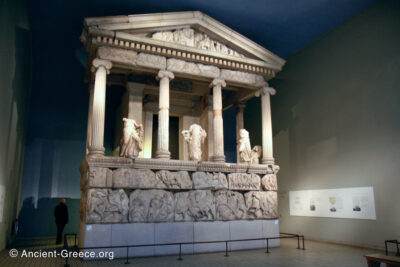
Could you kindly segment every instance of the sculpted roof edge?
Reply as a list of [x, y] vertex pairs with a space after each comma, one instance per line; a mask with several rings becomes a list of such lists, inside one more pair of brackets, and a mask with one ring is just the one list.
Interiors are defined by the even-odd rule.
[[244, 36], [205, 14], [199, 11], [188, 11], [184, 12], [178, 12], [158, 13], [131, 15], [100, 17], [85, 18], [84, 23], [85, 28], [96, 28], [107, 31], [114, 32], [119, 32], [132, 35], [189, 46], [205, 50], [214, 51], [227, 55], [237, 57], [247, 57], [263, 61], [274, 66], [274, 69], [280, 70], [286, 61]]

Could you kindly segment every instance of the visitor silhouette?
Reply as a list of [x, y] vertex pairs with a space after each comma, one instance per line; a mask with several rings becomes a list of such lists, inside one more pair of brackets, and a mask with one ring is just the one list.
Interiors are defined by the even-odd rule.
[[57, 237], [56, 244], [61, 244], [62, 242], [62, 236], [63, 230], [65, 226], [68, 222], [68, 209], [66, 204], [66, 200], [63, 198], [59, 200], [61, 201], [60, 202], [56, 207], [54, 211], [55, 218], [56, 222], [57, 230]]

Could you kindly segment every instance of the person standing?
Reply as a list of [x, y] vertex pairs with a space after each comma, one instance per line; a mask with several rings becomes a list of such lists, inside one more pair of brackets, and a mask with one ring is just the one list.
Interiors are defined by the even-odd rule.
[[68, 209], [66, 204], [66, 200], [63, 198], [59, 200], [61, 201], [60, 202], [56, 207], [54, 211], [55, 218], [56, 222], [57, 230], [57, 237], [56, 244], [61, 244], [62, 242], [62, 236], [63, 230], [65, 226], [68, 222]]

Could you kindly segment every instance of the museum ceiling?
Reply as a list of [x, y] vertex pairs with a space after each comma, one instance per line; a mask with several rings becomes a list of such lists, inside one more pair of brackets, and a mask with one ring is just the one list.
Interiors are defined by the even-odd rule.
[[[74, 103], [74, 112], [80, 116], [87, 113], [88, 97], [87, 83], [83, 83], [88, 56], [79, 38], [82, 32], [84, 18], [105, 16], [199, 10], [260, 45], [280, 57], [286, 59], [300, 49], [311, 42], [369, 6], [375, 0], [304, 0], [300, 1], [290, 0], [254, 0], [250, 1], [238, 0], [216, 0], [212, 1], [188, 0], [184, 1], [180, 0], [148, 0], [144, 1], [132, 0], [72, 0], [68, 1], [50, 0], [33, 1], [29, 0], [29, 12], [32, 41], [32, 89], [30, 110], [31, 114], [31, 125], [44, 124], [43, 114], [48, 114], [59, 121], [64, 120], [72, 124], [70, 103]], [[114, 92], [115, 96], [106, 98], [111, 102], [112, 106], [118, 106], [120, 99], [120, 95], [115, 93], [120, 89], [118, 84], [127, 79], [126, 75], [114, 73], [110, 80], [116, 85], [110, 85], [115, 88], [109, 92]], [[186, 90], [196, 90], [188, 88], [188, 81], [177, 81], [172, 84], [172, 89], [189, 94]], [[232, 92], [224, 91], [224, 102], [229, 103], [224, 106], [229, 107]], [[150, 80], [149, 93], [149, 98], [154, 98], [152, 85]], [[150, 79], [149, 77], [127, 77], [130, 79]], [[62, 103], [51, 99], [64, 99]], [[86, 128], [86, 122], [81, 121], [81, 125]], [[202, 84], [191, 84], [199, 88]], [[112, 112], [111, 108], [106, 112]]]
[[373, 0], [304, 0], [300, 1], [288, 0], [254, 0], [250, 1], [238, 0], [217, 0], [213, 1], [195, 0], [182, 1], [178, 0], [167, 1], [163, 0], [150, 0], [146, 1], [130, 0], [93, 0], [81, 1], [77, 0], [65, 1], [57, 1], [43, 0], [41, 1], [30, 1], [30, 8], [31, 26], [36, 33], [45, 34], [50, 38], [53, 31], [64, 31], [69, 37], [63, 40], [73, 49], [75, 45], [71, 45], [79, 38], [84, 17], [92, 17], [163, 12], [199, 10], [247, 37], [281, 57], [286, 58], [301, 48], [356, 14], [375, 1]]

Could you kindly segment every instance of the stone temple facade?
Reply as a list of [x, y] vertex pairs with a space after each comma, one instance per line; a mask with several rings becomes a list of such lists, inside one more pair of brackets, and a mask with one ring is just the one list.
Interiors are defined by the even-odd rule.
[[[89, 112], [87, 132], [87, 153], [80, 167], [82, 196], [81, 200], [79, 246], [95, 247], [182, 242], [228, 240], [274, 236], [279, 234], [278, 216], [277, 175], [279, 168], [273, 159], [270, 96], [275, 94], [275, 90], [269, 87], [267, 81], [280, 71], [285, 62], [274, 54], [204, 14], [199, 12], [168, 13], [92, 18], [85, 18], [81, 40], [88, 52], [89, 59], [85, 78], [90, 86]], [[126, 87], [126, 92], [121, 101], [121, 124], [118, 133], [120, 141], [111, 156], [105, 156], [104, 142], [106, 84], [118, 84]], [[245, 101], [255, 96], [262, 99], [262, 144], [252, 148], [248, 132], [244, 129], [243, 116]], [[237, 108], [237, 163], [226, 163], [224, 152], [223, 109]], [[171, 159], [169, 148], [169, 116], [179, 116], [179, 159]], [[129, 254], [133, 256], [160, 255], [176, 253], [177, 246], [131, 248]], [[222, 250], [221, 243], [186, 245], [182, 252], [187, 253]], [[239, 249], [263, 247], [265, 241], [231, 242], [230, 249]], [[157, 136], [153, 136], [153, 114], [158, 114]], [[152, 138], [157, 140], [156, 153], [152, 159]], [[114, 249], [116, 255], [125, 256], [121, 249]]]

